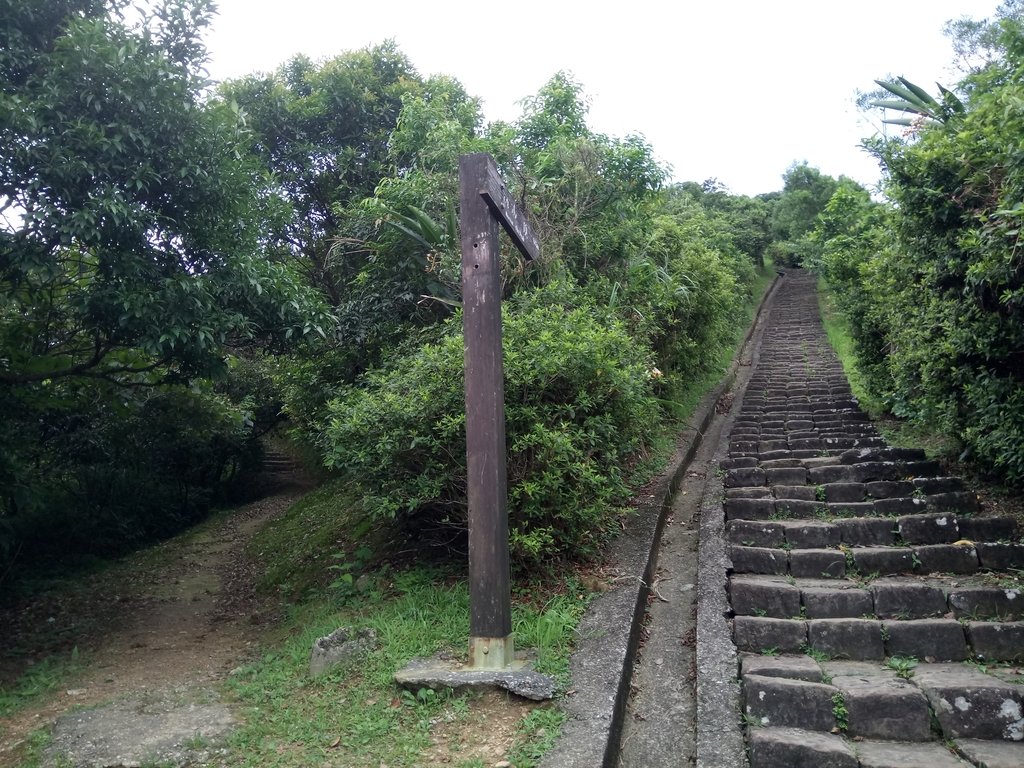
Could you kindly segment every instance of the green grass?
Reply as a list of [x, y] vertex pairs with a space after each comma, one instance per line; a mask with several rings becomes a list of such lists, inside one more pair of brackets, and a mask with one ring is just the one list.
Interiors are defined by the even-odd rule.
[[273, 520], [256, 534], [248, 545], [248, 551], [262, 566], [258, 585], [262, 591], [275, 591], [287, 600], [301, 600], [315, 596], [334, 579], [334, 566], [354, 549], [372, 541], [374, 533], [360, 516], [360, 503], [344, 481], [332, 480], [310, 492], [294, 504], [287, 513]]
[[76, 646], [70, 653], [51, 655], [30, 667], [10, 686], [0, 687], [0, 717], [6, 717], [11, 715], [45, 695], [59, 689], [83, 667], [83, 661]]
[[818, 291], [821, 318], [828, 339], [842, 365], [854, 395], [862, 407], [875, 420], [885, 415], [887, 411], [882, 401], [869, 391], [865, 377], [858, 366], [852, 334], [848, 322], [837, 308], [831, 293], [823, 278], [819, 278]]
[[686, 424], [693, 415], [704, 396], [716, 386], [728, 370], [753, 319], [760, 302], [777, 275], [769, 262], [764, 270], [757, 271], [755, 281], [751, 289], [751, 299], [743, 308], [735, 323], [733, 336], [729, 343], [719, 347], [713, 364], [705, 373], [687, 382], [671, 393], [670, 400], [662, 402], [674, 420], [671, 426], [673, 441], [676, 436], [675, 429], [681, 424]]
[[521, 721], [516, 741], [508, 757], [509, 761], [517, 768], [533, 768], [537, 763], [552, 747], [567, 716], [563, 710], [551, 706], [534, 710]]
[[[432, 724], [465, 716], [466, 704], [449, 692], [402, 692], [393, 681], [394, 673], [412, 659], [442, 652], [463, 658], [468, 645], [469, 603], [466, 585], [431, 569], [417, 568], [391, 574], [387, 584], [380, 583], [378, 590], [333, 609], [326, 600], [295, 608], [282, 629], [288, 639], [230, 678], [227, 686], [242, 707], [245, 723], [232, 737], [225, 764], [243, 766], [308, 766], [344, 758], [342, 765], [412, 766], [429, 746]], [[553, 676], [565, 688], [574, 629], [588, 601], [580, 591], [572, 590], [554, 595], [541, 605], [529, 600], [514, 603], [513, 624], [517, 648], [530, 649], [537, 655], [537, 670]], [[314, 640], [340, 626], [374, 629], [380, 646], [354, 667], [334, 671], [315, 679], [308, 675], [309, 652]], [[525, 756], [544, 749], [557, 732], [559, 709], [524, 723], [524, 736], [518, 748]], [[534, 737], [543, 728], [543, 739]]]
[[842, 364], [854, 395], [863, 409], [867, 412], [889, 444], [898, 447], [922, 448], [931, 458], [955, 459], [960, 450], [958, 443], [950, 436], [935, 430], [931, 425], [900, 420], [892, 417], [882, 400], [869, 390], [866, 379], [859, 367], [852, 335], [848, 322], [837, 308], [827, 285], [823, 279], [819, 278], [818, 288], [822, 322], [831, 346]]

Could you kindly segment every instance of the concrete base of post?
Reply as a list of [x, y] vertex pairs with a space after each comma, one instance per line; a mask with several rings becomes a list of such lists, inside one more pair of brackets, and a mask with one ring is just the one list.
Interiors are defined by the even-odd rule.
[[[539, 701], [553, 698], [555, 691], [554, 679], [535, 671], [530, 660], [522, 656], [499, 668], [481, 668], [468, 665], [459, 660], [438, 656], [427, 659], [414, 659], [406, 667], [395, 674], [397, 684], [410, 689], [428, 688], [436, 690], [449, 689], [459, 690], [471, 688], [500, 688], [528, 699]], [[487, 655], [491, 657], [492, 649]]]
[[469, 668], [476, 669], [498, 670], [514, 665], [515, 659], [513, 634], [502, 637], [471, 637], [469, 645]]

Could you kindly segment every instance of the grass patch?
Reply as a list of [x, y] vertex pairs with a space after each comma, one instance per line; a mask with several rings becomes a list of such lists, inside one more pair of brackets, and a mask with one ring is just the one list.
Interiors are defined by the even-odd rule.
[[[446, 692], [398, 690], [393, 681], [394, 673], [412, 659], [442, 652], [464, 659], [468, 645], [469, 601], [465, 584], [431, 568], [412, 568], [379, 580], [376, 588], [359, 599], [332, 608], [326, 601], [296, 607], [282, 629], [287, 639], [261, 659], [237, 672], [227, 685], [242, 706], [246, 722], [232, 737], [225, 765], [251, 766], [364, 765], [413, 766], [431, 745], [432, 728], [467, 716], [466, 700]], [[576, 588], [554, 594], [541, 604], [531, 596], [517, 598], [512, 612], [517, 647], [535, 651], [538, 670], [554, 676], [564, 688], [568, 677], [568, 657], [573, 644], [573, 631], [586, 606], [587, 596]], [[355, 667], [333, 671], [315, 680], [308, 673], [309, 652], [314, 640], [340, 626], [374, 629], [380, 645]], [[520, 751], [525, 755], [547, 748], [547, 738], [554, 739], [561, 714], [538, 714], [524, 724]], [[535, 738], [543, 728], [545, 739]]]
[[888, 413], [883, 402], [869, 391], [865, 378], [859, 367], [851, 331], [848, 322], [835, 305], [834, 299], [824, 279], [819, 277], [818, 286], [818, 294], [821, 319], [828, 339], [841, 363], [854, 395], [862, 407], [875, 421]]
[[517, 768], [534, 768], [539, 760], [551, 749], [567, 716], [563, 710], [551, 707], [545, 707], [534, 710], [521, 721], [518, 736], [509, 755], [509, 761]]
[[76, 646], [70, 653], [61, 655], [52, 655], [31, 666], [10, 686], [0, 687], [0, 717], [10, 716], [39, 698], [62, 687], [68, 679], [82, 669], [83, 661]]
[[961, 448], [955, 438], [934, 429], [927, 425], [894, 418], [888, 411], [883, 401], [869, 390], [864, 376], [859, 367], [852, 335], [847, 320], [837, 308], [827, 283], [819, 277], [818, 292], [821, 317], [829, 341], [842, 365], [854, 395], [864, 410], [868, 413], [887, 442], [896, 447], [922, 448], [931, 458], [955, 459]]
[[337, 568], [348, 556], [350, 550], [371, 544], [374, 533], [361, 514], [360, 500], [351, 492], [348, 484], [340, 480], [333, 480], [306, 494], [284, 514], [273, 520], [256, 534], [248, 545], [248, 553], [260, 563], [263, 570], [257, 585], [264, 592], [275, 591], [286, 600], [295, 601], [314, 598], [334, 579]]

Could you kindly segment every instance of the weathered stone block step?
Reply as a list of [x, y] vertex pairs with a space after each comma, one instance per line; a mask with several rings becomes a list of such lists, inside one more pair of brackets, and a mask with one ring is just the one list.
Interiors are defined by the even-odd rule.
[[[970, 631], [971, 622], [1018, 622], [1024, 619], [1024, 590], [997, 586], [979, 577], [965, 584], [962, 577], [946, 576], [907, 579], [898, 577], [881, 578], [863, 582], [815, 578], [795, 578], [773, 575], [735, 574], [728, 579], [733, 612], [738, 615], [766, 616], [776, 618], [846, 618], [871, 617], [900, 620], [949, 617], [964, 621]], [[1017, 632], [1007, 623], [1006, 642]], [[984, 640], [985, 645], [995, 644], [997, 638]], [[1006, 658], [1005, 653], [999, 653], [1000, 658]]]
[[1024, 739], [1024, 684], [1005, 681], [969, 665], [941, 664], [928, 664], [915, 667], [913, 681], [926, 695], [939, 723], [944, 737], [948, 739], [985, 739], [1020, 742]]
[[897, 675], [896, 670], [873, 663], [842, 661], [831, 661], [822, 664], [824, 675], [840, 693], [842, 707], [845, 711], [845, 735], [858, 739], [879, 739], [912, 742], [925, 742], [932, 738], [929, 706], [926, 696], [908, 680]]
[[[812, 519], [834, 521], [838, 518], [863, 517], [883, 517], [904, 521], [902, 533], [897, 527], [896, 531], [906, 543], [938, 543], [968, 539], [973, 542], [996, 537], [993, 543], [1014, 544], [1017, 537], [1016, 527], [1012, 520], [996, 523], [969, 523], [961, 530], [961, 522], [974, 516], [978, 509], [977, 499], [971, 494], [943, 494], [914, 496], [868, 497], [862, 501], [822, 501], [819, 496], [826, 495], [825, 486], [807, 486], [812, 492], [797, 490], [801, 486], [783, 485], [775, 486], [743, 485], [728, 489], [724, 503], [727, 520]], [[858, 492], [855, 488], [832, 492], [832, 498], [855, 498]], [[1016, 567], [1017, 557], [1012, 547], [1002, 553], [1008, 564], [1002, 567]], [[872, 485], [842, 483], [846, 486]], [[743, 469], [730, 472], [747, 472]], [[763, 472], [755, 468], [752, 472]]]
[[934, 661], [962, 661], [972, 658], [990, 661], [1024, 661], [1024, 622], [989, 623], [976, 622], [965, 625], [954, 619], [883, 620], [866, 618], [809, 619], [738, 615], [733, 620], [733, 639], [739, 651], [796, 653], [808, 650], [832, 659], [871, 660], [893, 656], [910, 657]]
[[[789, 574], [795, 577], [851, 578], [896, 575], [916, 575], [942, 573], [971, 574], [981, 570], [1001, 571], [1024, 566], [1024, 545], [1014, 544], [965, 543], [892, 546], [827, 547], [791, 549], [772, 547], [749, 546], [745, 544], [730, 544], [729, 553], [734, 573], [765, 574]], [[795, 527], [799, 535], [829, 535], [830, 528]], [[766, 500], [741, 500], [762, 502]]]
[[[956, 739], [955, 744], [957, 751], [974, 765], [984, 768], [1019, 768], [1024, 765], [1024, 742], [1014, 742], [970, 739]], [[933, 768], [932, 765], [925, 768]]]
[[838, 735], [791, 728], [763, 728], [753, 727], [748, 729], [750, 768], [968, 768], [972, 765], [953, 754], [941, 744], [931, 742], [923, 743], [864, 740], [853, 742]]
[[743, 709], [747, 721], [763, 727], [772, 726], [802, 727], [814, 731], [830, 731], [837, 726], [833, 708], [833, 698], [839, 694], [839, 690], [829, 685], [801, 680], [745, 674], [742, 681]]

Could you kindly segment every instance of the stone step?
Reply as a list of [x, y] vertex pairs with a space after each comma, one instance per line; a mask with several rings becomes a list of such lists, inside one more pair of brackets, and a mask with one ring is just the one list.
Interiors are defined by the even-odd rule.
[[[972, 574], [982, 570], [998, 571], [1024, 566], [1024, 545], [971, 543], [894, 546], [834, 546], [790, 548], [785, 543], [775, 547], [751, 546], [744, 543], [752, 539], [742, 538], [742, 544], [730, 544], [728, 551], [734, 573], [788, 575], [799, 578], [867, 579], [893, 575], [922, 575], [942, 573]], [[786, 532], [798, 531], [801, 536], [829, 536], [836, 526], [806, 524], [792, 527]]]
[[[1024, 662], [1024, 622], [961, 622], [951, 618], [899, 619], [853, 618], [806, 618], [798, 613], [788, 618], [756, 615], [736, 615], [733, 621], [733, 641], [739, 651], [755, 653], [768, 651], [786, 653], [809, 651], [830, 659], [873, 660], [891, 656], [910, 657], [933, 661], [964, 661], [970, 659], [997, 662]], [[775, 603], [766, 603], [769, 609], [780, 612], [792, 607], [792, 593], [776, 589], [772, 594]]]
[[1021, 743], [1024, 738], [1024, 683], [1002, 680], [971, 665], [955, 664], [928, 664], [915, 667], [913, 681], [928, 698], [944, 737], [948, 739], [981, 739]]
[[827, 684], [796, 679], [745, 674], [742, 681], [742, 703], [744, 718], [749, 724], [761, 727], [800, 727], [808, 730], [829, 732], [838, 726], [832, 704], [840, 694], [839, 690]]
[[963, 760], [938, 743], [922, 743], [863, 740], [852, 742], [838, 735], [791, 728], [764, 728], [750, 727], [748, 733], [750, 768], [969, 768], [973, 764]]
[[[973, 765], [985, 768], [1021, 768], [1024, 764], [1024, 741], [1017, 741], [1013, 742], [970, 739], [957, 739], [954, 743], [956, 750]], [[933, 768], [932, 765], [925, 768]]]
[[[1024, 746], [1020, 736], [1024, 723], [1020, 710], [1024, 684], [1008, 682], [964, 664], [918, 664], [897, 658], [885, 663], [838, 661], [817, 662], [808, 656], [746, 656], [741, 657], [743, 711], [750, 747], [751, 766], [811, 766], [841, 764], [890, 768], [982, 765], [1019, 768]], [[832, 761], [845, 761], [849, 753], [855, 758], [852, 763]]]
[[[726, 493], [725, 509], [727, 520], [808, 519], [832, 520], [851, 517], [909, 518], [905, 524], [906, 532], [898, 540], [913, 543], [943, 543], [968, 538], [972, 541], [988, 541], [994, 543], [1013, 544], [1018, 537], [1016, 524], [1006, 517], [1002, 523], [970, 522], [964, 532], [959, 531], [959, 520], [974, 519], [978, 508], [976, 499], [972, 494], [958, 493], [914, 496], [868, 497], [861, 501], [827, 501], [819, 498], [829, 486], [799, 490], [802, 486], [789, 484], [770, 486], [762, 484], [729, 486]], [[911, 518], [921, 515], [934, 516], [920, 519], [930, 531], [926, 532]], [[735, 472], [763, 473], [759, 468], [728, 470]], [[862, 484], [884, 494], [883, 484]], [[762, 503], [749, 504], [736, 499], [761, 499]], [[744, 475], [752, 482], [762, 475]], [[1018, 567], [1011, 558], [1006, 567]], [[857, 486], [861, 484], [838, 483], [833, 485]], [[843, 494], [833, 490], [832, 497], [837, 498]], [[855, 492], [847, 494], [847, 498], [854, 498]], [[791, 472], [795, 470], [767, 470]]]
[[785, 618], [855, 618], [867, 616], [892, 620], [949, 617], [966, 623], [1017, 622], [1024, 620], [1024, 588], [994, 585], [982, 576], [965, 578], [941, 575], [924, 578], [916, 577], [909, 579], [892, 577], [861, 581], [805, 578], [771, 575], [734, 574], [728, 579], [733, 614]]
[[[790, 502], [805, 500], [783, 500], [762, 496], [758, 498], [734, 497], [726, 501], [727, 519], [727, 537], [730, 543], [751, 546], [790, 548], [809, 548], [836, 547], [844, 544], [851, 547], [878, 546], [949, 544], [966, 547], [989, 543], [977, 535], [994, 531], [1011, 532], [1016, 539], [1016, 522], [1011, 518], [990, 518], [1001, 522], [978, 526], [953, 514], [943, 512], [895, 517], [876, 517], [827, 519], [828, 508], [813, 517], [781, 518], [780, 511], [804, 511], [804, 505], [793, 506]], [[1003, 541], [1008, 548], [983, 548], [989, 556], [1001, 560], [1011, 559], [1017, 550], [1009, 541]]]
[[728, 438], [728, 458], [720, 464], [725, 490], [726, 539], [733, 565], [728, 580], [733, 638], [739, 652], [743, 708], [750, 768], [1024, 768], [1024, 676], [1011, 662], [1024, 663], [1024, 578], [1011, 569], [1024, 569], [1024, 542], [1013, 519], [980, 517], [978, 498], [921, 450], [890, 447], [858, 404], [821, 327], [812, 274], [795, 272], [783, 282], [768, 318], [760, 353]]

